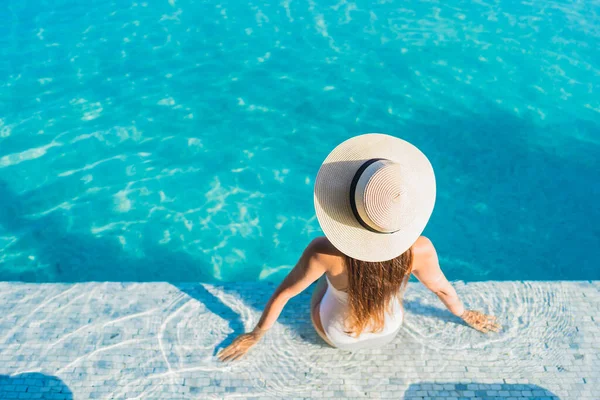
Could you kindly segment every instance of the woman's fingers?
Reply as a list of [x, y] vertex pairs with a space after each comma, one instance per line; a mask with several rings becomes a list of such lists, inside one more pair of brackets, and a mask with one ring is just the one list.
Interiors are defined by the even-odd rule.
[[499, 332], [502, 328], [502, 326], [497, 322], [497, 318], [494, 316], [488, 316], [488, 325], [490, 330], [495, 332]]
[[225, 362], [235, 361], [245, 354], [253, 344], [246, 336], [242, 336], [236, 340], [226, 348], [219, 353], [218, 357], [220, 361]]
[[217, 355], [219, 359], [223, 359], [227, 354], [229, 352], [229, 348], [225, 348], [220, 350]]
[[232, 360], [237, 354], [237, 349], [233, 349], [232, 351], [227, 354], [227, 355], [222, 358], [221, 357], [221, 361], [226, 362], [228, 362]]
[[502, 328], [503, 327], [499, 324], [495, 322], [492, 323], [488, 323], [484, 325], [482, 331], [486, 330], [485, 331], [484, 333], [487, 333], [491, 331], [498, 333]]
[[232, 349], [229, 347], [219, 352], [218, 357], [221, 361], [225, 361], [231, 354], [232, 353]]
[[218, 356], [221, 361], [225, 361], [227, 360], [237, 351], [238, 347], [236, 343], [233, 343], [221, 351], [218, 355]]
[[483, 333], [498, 332], [502, 329], [501, 325], [497, 323], [497, 317], [490, 315], [485, 314], [481, 312], [471, 310], [467, 310], [463, 316], [463, 320], [469, 325], [479, 331]]
[[240, 349], [238, 348], [233, 352], [223, 359], [220, 361], [227, 362], [231, 362], [235, 361], [239, 359], [246, 354], [247, 350], [248, 349]]
[[234, 355], [230, 360], [231, 361], [236, 361], [245, 355], [246, 352], [244, 351], [240, 351]]

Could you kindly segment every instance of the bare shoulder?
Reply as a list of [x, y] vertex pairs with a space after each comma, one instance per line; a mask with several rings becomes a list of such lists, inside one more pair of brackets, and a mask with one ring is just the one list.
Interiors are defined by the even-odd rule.
[[437, 253], [435, 248], [431, 240], [424, 236], [420, 236], [415, 243], [412, 248], [413, 254], [413, 270], [423, 265], [433, 262], [437, 263]]
[[336, 249], [326, 237], [322, 236], [323, 237], [318, 237], [312, 240], [305, 250], [305, 254], [312, 260], [320, 263], [326, 266], [330, 266], [339, 263], [339, 261], [343, 259], [343, 253]]
[[436, 251], [430, 239], [424, 236], [420, 236], [417, 240], [412, 247], [413, 253], [421, 255], [426, 255]]

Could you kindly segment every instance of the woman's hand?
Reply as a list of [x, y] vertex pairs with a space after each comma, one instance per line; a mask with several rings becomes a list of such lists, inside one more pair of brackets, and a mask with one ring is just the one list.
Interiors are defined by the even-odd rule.
[[264, 331], [260, 330], [259, 328], [255, 328], [252, 332], [243, 334], [237, 337], [229, 346], [222, 350], [218, 354], [218, 358], [224, 362], [237, 360], [246, 354], [250, 348], [254, 346], [262, 337], [264, 335]]
[[502, 329], [501, 325], [496, 322], [496, 317], [484, 314], [478, 311], [466, 310], [460, 317], [470, 326], [475, 329], [481, 332], [486, 333], [491, 331], [498, 332]]

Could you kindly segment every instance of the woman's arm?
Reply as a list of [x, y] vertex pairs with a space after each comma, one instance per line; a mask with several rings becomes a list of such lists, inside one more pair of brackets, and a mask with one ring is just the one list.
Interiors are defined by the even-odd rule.
[[455, 290], [443, 273], [440, 267], [436, 250], [430, 240], [423, 236], [421, 236], [414, 245], [413, 250], [413, 267], [412, 272], [418, 280], [426, 286], [430, 290], [435, 293], [448, 309], [453, 314], [460, 317], [465, 310]]
[[232, 361], [242, 356], [254, 345], [260, 340], [267, 330], [271, 328], [281, 313], [283, 309], [289, 300], [303, 291], [322, 276], [326, 271], [324, 265], [321, 261], [318, 250], [319, 244], [318, 245], [319, 238], [311, 242], [304, 251], [298, 262], [275, 291], [267, 303], [259, 321], [253, 331], [241, 335], [237, 338], [226, 348], [221, 351], [218, 356], [223, 361]]
[[466, 310], [454, 288], [447, 279], [441, 270], [436, 250], [430, 240], [423, 236], [418, 239], [413, 248], [413, 268], [412, 272], [417, 278], [421, 282], [430, 290], [435, 293], [445, 306], [455, 315], [461, 318], [469, 325], [476, 329], [485, 333], [500, 330], [501, 326], [496, 323], [496, 318], [476, 311]]
[[284, 307], [290, 299], [303, 291], [322, 276], [325, 272], [325, 268], [320, 261], [320, 255], [317, 250], [316, 241], [312, 241], [307, 247], [296, 265], [277, 288], [268, 302], [255, 329], [263, 331], [270, 329], [279, 316]]

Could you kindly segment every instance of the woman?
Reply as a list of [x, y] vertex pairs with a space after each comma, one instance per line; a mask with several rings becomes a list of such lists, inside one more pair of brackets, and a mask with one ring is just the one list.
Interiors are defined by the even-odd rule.
[[349, 139], [335, 148], [326, 159], [320, 169], [315, 182], [314, 197], [316, 214], [325, 236], [314, 240], [308, 245], [297, 264], [277, 289], [267, 304], [260, 320], [252, 332], [241, 335], [219, 354], [220, 360], [229, 361], [240, 358], [255, 344], [275, 322], [288, 300], [308, 288], [313, 282], [318, 281], [311, 301], [311, 317], [315, 329], [325, 342], [334, 347], [350, 350], [382, 346], [393, 340], [401, 326], [403, 318], [402, 296], [411, 273], [438, 297], [453, 314], [463, 319], [467, 324], [484, 333], [501, 330], [495, 318], [476, 311], [466, 310], [440, 268], [435, 248], [429, 240], [421, 235], [432, 213], [436, 197], [435, 177], [430, 163], [423, 153], [406, 141], [384, 134], [366, 134]]

